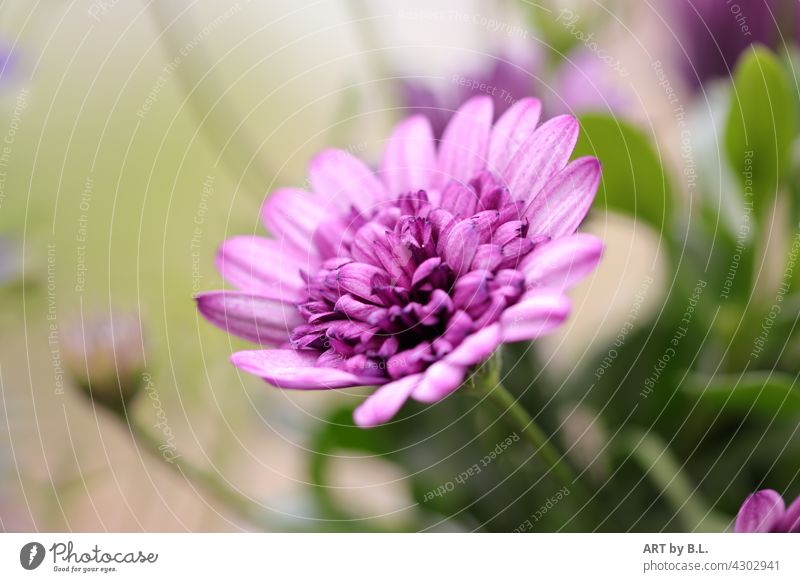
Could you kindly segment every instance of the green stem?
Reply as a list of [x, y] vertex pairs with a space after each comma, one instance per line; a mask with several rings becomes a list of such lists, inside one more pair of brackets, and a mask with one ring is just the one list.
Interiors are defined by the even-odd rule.
[[127, 422], [132, 436], [139, 447], [148, 451], [183, 478], [200, 486], [221, 502], [236, 515], [266, 531], [278, 529], [255, 502], [230, 487], [214, 473], [200, 469], [180, 455], [173, 455], [165, 456], [162, 449], [163, 445], [143, 427], [133, 419], [123, 417], [123, 422]]
[[562, 455], [552, 444], [547, 436], [518, 401], [505, 387], [502, 383], [498, 382], [487, 391], [487, 396], [500, 408], [507, 414], [510, 421], [524, 436], [534, 448], [541, 458], [550, 468], [556, 479], [569, 490], [573, 490], [580, 486], [579, 482], [569, 466], [565, 463]]

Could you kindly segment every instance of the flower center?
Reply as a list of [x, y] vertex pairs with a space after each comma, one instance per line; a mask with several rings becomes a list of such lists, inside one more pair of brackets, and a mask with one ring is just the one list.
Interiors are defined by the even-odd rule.
[[489, 172], [482, 172], [467, 184], [452, 182], [434, 197], [423, 191], [403, 195], [368, 212], [352, 210], [347, 217], [337, 218], [319, 228], [313, 240], [324, 261], [315, 274], [302, 273], [307, 285], [307, 298], [298, 308], [307, 323], [294, 329], [291, 337], [293, 348], [321, 351], [320, 364], [394, 379], [419, 372], [457, 347], [465, 337], [496, 321], [505, 308], [516, 303], [525, 291], [525, 277], [516, 267], [543, 237], [531, 238], [520, 206]]

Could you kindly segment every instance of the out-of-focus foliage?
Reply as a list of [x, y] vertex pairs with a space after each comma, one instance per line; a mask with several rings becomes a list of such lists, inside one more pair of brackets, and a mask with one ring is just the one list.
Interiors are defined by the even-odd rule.
[[756, 46], [745, 52], [736, 67], [733, 80], [730, 109], [725, 138], [725, 144], [729, 161], [739, 179], [743, 189], [751, 194], [755, 214], [763, 217], [771, 208], [776, 194], [789, 174], [791, 149], [795, 128], [795, 108], [792, 102], [792, 95], [785, 70], [775, 55], [765, 48]]
[[597, 195], [596, 208], [611, 208], [649, 223], [658, 231], [668, 235], [673, 203], [669, 179], [662, 166], [662, 160], [650, 141], [641, 131], [624, 120], [604, 115], [588, 114], [580, 117], [581, 133], [575, 152], [575, 156], [594, 155], [602, 161], [603, 169], [601, 187]]

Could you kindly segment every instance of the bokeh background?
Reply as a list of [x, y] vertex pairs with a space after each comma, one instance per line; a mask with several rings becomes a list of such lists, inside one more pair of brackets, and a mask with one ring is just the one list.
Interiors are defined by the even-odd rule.
[[[704, 497], [724, 526], [747, 493], [762, 485], [798, 492], [798, 415], [781, 413], [796, 391], [774, 405], [783, 421], [743, 414], [728, 417], [722, 435], [743, 435], [741, 451], [713, 445], [701, 460], [693, 453], [715, 420], [708, 410], [693, 417], [681, 409], [661, 408], [677, 427], [627, 454], [621, 472], [602, 450], [632, 437], [624, 431], [631, 406], [608, 412], [602, 402], [635, 401], [675, 328], [675, 312], [665, 307], [673, 297], [683, 313], [697, 282], [713, 278], [701, 268], [679, 280], [678, 267], [689, 262], [727, 273], [743, 211], [731, 194], [739, 168], [726, 168], [722, 128], [731, 106], [730, 75], [739, 52], [752, 41], [781, 39], [779, 10], [798, 8], [795, 2], [721, 2], [709, 13], [706, 2], [547, 1], [227, 1], [6, 0], [0, 4], [0, 302], [0, 531], [193, 531], [376, 529], [491, 529], [498, 508], [424, 507], [419, 474], [434, 488], [474, 462], [459, 460], [464, 430], [438, 436], [439, 447], [426, 448], [426, 438], [410, 434], [411, 463], [363, 446], [363, 437], [334, 442], [339, 410], [353, 409], [366, 392], [298, 393], [276, 390], [232, 368], [227, 355], [244, 346], [197, 317], [192, 295], [223, 286], [213, 264], [215, 250], [227, 235], [263, 232], [258, 208], [276, 186], [304, 184], [307, 160], [322, 147], [337, 146], [375, 163], [392, 124], [416, 107], [435, 115], [492, 86], [507, 86], [510, 101], [530, 93], [542, 99], [548, 116], [571, 111], [590, 129], [579, 147], [618, 157], [603, 164], [628, 178], [609, 184], [584, 228], [607, 241], [606, 257], [596, 274], [574, 291], [575, 311], [566, 328], [523, 354], [532, 367], [522, 378], [539, 386], [537, 400], [565, 449], [578, 442], [599, 489], [618, 488], [635, 493], [602, 511], [644, 516], [579, 525], [553, 521], [545, 529], [682, 530], [700, 528], [707, 514], [695, 498]], [[697, 310], [722, 316], [696, 325], [670, 380], [659, 381], [672, 395], [700, 350], [713, 377], [746, 313], [719, 300]], [[759, 267], [744, 297], [772, 296], [781, 280], [791, 228], [775, 219], [793, 215], [792, 203], [779, 197], [766, 213], [774, 223], [761, 230]], [[153, 455], [120, 416], [81, 390], [82, 373], [139, 387], [125, 413], [167, 446]], [[172, 452], [259, 508], [251, 520], [205, 485], [166, 461]], [[773, 339], [787, 350], [761, 367], [793, 376], [791, 332], [776, 328]], [[614, 355], [625, 345], [645, 346], [660, 324], [669, 328], [649, 359]], [[616, 378], [592, 403], [582, 397], [610, 366]], [[642, 433], [659, 433], [663, 417], [656, 412], [638, 419]], [[537, 474], [529, 451], [506, 460]], [[475, 481], [472, 498], [493, 492], [492, 483]], [[516, 511], [496, 529], [510, 529], [528, 514]], [[750, 340], [758, 335], [761, 313], [754, 313]], [[543, 503], [558, 488], [544, 484]], [[665, 461], [660, 442], [676, 449]], [[630, 373], [641, 380], [625, 390]], [[787, 303], [782, 318], [798, 311]]]

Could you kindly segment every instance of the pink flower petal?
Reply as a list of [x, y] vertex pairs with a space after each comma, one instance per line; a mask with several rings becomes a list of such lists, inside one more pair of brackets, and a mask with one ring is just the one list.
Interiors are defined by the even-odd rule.
[[342, 209], [347, 210], [352, 207], [362, 210], [369, 209], [386, 198], [386, 192], [382, 183], [368, 166], [352, 155], [342, 150], [330, 149], [323, 151], [314, 157], [309, 167], [309, 180], [315, 192], [328, 204], [333, 204]]
[[272, 350], [257, 350], [236, 352], [232, 355], [231, 360], [236, 367], [262, 378], [269, 383], [280, 388], [310, 390], [342, 388], [353, 386], [383, 384], [385, 380], [367, 375], [359, 375], [334, 368], [315, 366], [320, 352], [309, 350], [276, 349]]
[[501, 175], [515, 200], [532, 201], [553, 176], [565, 166], [571, 155], [578, 137], [579, 125], [574, 117], [563, 115], [549, 120], [536, 130], [519, 149]]
[[287, 248], [281, 248], [281, 244], [274, 240], [256, 236], [236, 236], [225, 241], [217, 253], [216, 265], [222, 277], [240, 290], [252, 292], [272, 298], [289, 302], [296, 302], [302, 298], [304, 285], [299, 273], [302, 268], [309, 268], [301, 255]]
[[311, 241], [314, 233], [329, 211], [321, 201], [305, 190], [293, 188], [282, 188], [273, 192], [264, 202], [261, 213], [263, 223], [274, 239], [288, 248], [292, 248], [306, 256], [314, 257], [318, 254]]
[[797, 497], [785, 512], [783, 519], [780, 525], [780, 529], [782, 532], [793, 533], [800, 533], [800, 497]]
[[735, 533], [767, 533], [773, 531], [780, 522], [784, 514], [785, 504], [781, 496], [775, 491], [767, 489], [749, 495], [741, 507], [735, 522]]
[[580, 233], [574, 235], [562, 237], [543, 244], [536, 248], [521, 263], [520, 268], [525, 274], [528, 288], [544, 287], [555, 290], [562, 291], [570, 289], [594, 270], [602, 257], [604, 246], [601, 240], [589, 234]]
[[437, 170], [437, 162], [432, 130], [428, 119], [424, 116], [416, 115], [400, 123], [394, 131], [389, 140], [385, 149], [381, 166], [382, 177], [390, 196], [428, 189], [432, 183]]
[[599, 184], [601, 172], [600, 162], [594, 157], [585, 157], [573, 161], [549, 182], [545, 188], [532, 202], [525, 211], [525, 216], [530, 220], [530, 232], [555, 238], [571, 234], [576, 230], [583, 220], [592, 204]]
[[458, 180], [465, 183], [476, 175], [486, 164], [493, 113], [493, 104], [490, 96], [482, 95], [468, 100], [455, 114], [443, 134], [439, 148], [438, 165], [439, 173], [436, 177], [435, 185], [442, 187], [451, 180]]
[[516, 102], [502, 115], [495, 125], [492, 131], [488, 160], [488, 169], [497, 175], [502, 176], [513, 158], [520, 148], [533, 133], [539, 121], [541, 112], [541, 104], [539, 100], [531, 98], [522, 98]]
[[443, 360], [440, 360], [432, 365], [424, 372], [423, 377], [412, 393], [412, 397], [416, 400], [425, 403], [432, 403], [440, 400], [454, 391], [460, 386], [464, 379], [466, 372], [466, 368], [458, 365], [451, 364]]
[[480, 243], [480, 234], [475, 223], [472, 219], [467, 219], [457, 223], [445, 234], [446, 238], [444, 246], [444, 258], [450, 267], [456, 274], [460, 274], [469, 270], [478, 247]]
[[444, 358], [450, 364], [467, 367], [479, 364], [487, 360], [502, 342], [501, 333], [501, 329], [499, 324], [494, 324], [487, 327], [470, 335], [463, 340], [460, 345]]
[[357, 425], [365, 428], [379, 425], [389, 421], [401, 408], [417, 385], [422, 375], [414, 374], [384, 385], [375, 392], [354, 411], [354, 420]]
[[211, 323], [233, 335], [262, 345], [277, 345], [288, 341], [290, 330], [303, 322], [295, 306], [274, 299], [242, 292], [223, 291], [201, 293], [195, 298], [199, 312]]
[[527, 341], [535, 339], [550, 332], [562, 324], [568, 315], [571, 307], [569, 299], [560, 292], [544, 289], [527, 292], [521, 301], [505, 310], [500, 318], [503, 342]]

